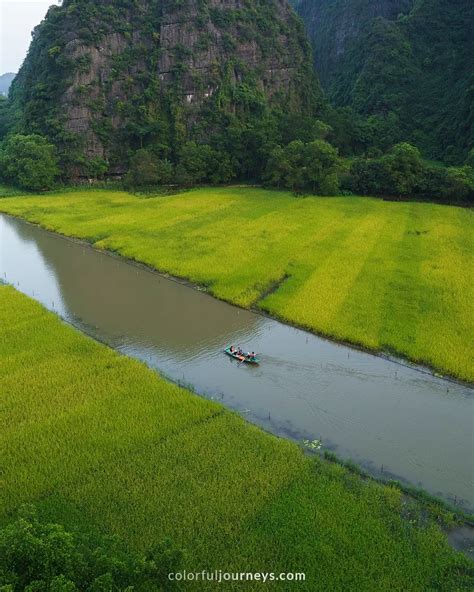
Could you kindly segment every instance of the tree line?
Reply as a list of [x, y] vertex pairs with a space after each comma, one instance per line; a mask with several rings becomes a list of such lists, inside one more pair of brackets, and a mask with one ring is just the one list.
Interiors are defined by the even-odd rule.
[[[454, 202], [474, 201], [474, 149], [471, 150], [464, 164], [455, 168], [424, 160], [419, 150], [409, 143], [398, 143], [386, 152], [372, 151], [362, 156], [343, 158], [337, 149], [326, 139], [332, 129], [326, 124], [318, 121], [310, 141], [293, 140], [285, 144], [271, 144], [252, 146], [255, 156], [253, 164], [244, 161], [252, 156], [243, 149], [240, 160], [236, 154], [205, 143], [190, 141], [184, 143], [175, 158], [169, 158], [150, 148], [140, 148], [131, 154], [127, 173], [123, 176], [123, 185], [128, 189], [148, 189], [158, 186], [190, 187], [202, 184], [224, 184], [234, 181], [252, 181], [271, 187], [291, 190], [297, 194], [306, 193], [323, 195], [352, 194], [399, 197], [423, 197]], [[32, 191], [50, 190], [61, 181], [60, 159], [55, 146], [39, 135], [14, 134], [7, 137], [0, 146], [0, 181]], [[89, 174], [96, 179], [105, 179], [108, 167], [106, 162], [98, 158], [89, 161]], [[246, 167], [251, 176], [242, 175]]]

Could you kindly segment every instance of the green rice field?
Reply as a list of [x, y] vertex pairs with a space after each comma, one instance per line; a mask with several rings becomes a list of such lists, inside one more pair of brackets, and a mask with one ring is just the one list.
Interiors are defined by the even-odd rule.
[[[333, 590], [435, 590], [452, 591], [470, 588], [474, 583], [471, 561], [452, 550], [433, 517], [405, 498], [398, 489], [366, 481], [336, 464], [305, 456], [296, 445], [267, 434], [218, 404], [203, 399], [168, 382], [142, 364], [125, 357], [77, 332], [31, 299], [6, 286], [0, 287], [0, 481], [0, 521], [9, 520], [21, 503], [34, 502], [42, 515], [76, 530], [94, 529], [119, 536], [130, 549], [145, 550], [165, 537], [186, 550], [186, 570], [220, 569], [229, 571], [304, 572], [307, 580], [290, 585], [262, 584], [261, 589], [322, 591]], [[215, 589], [201, 583], [187, 585], [185, 589]], [[252, 591], [260, 589], [260, 584], [253, 583]]]
[[55, 231], [89, 241], [99, 248], [109, 249], [158, 269], [206, 286], [213, 295], [244, 307], [257, 307], [277, 317], [335, 339], [359, 345], [369, 349], [394, 353], [430, 366], [443, 373], [469, 381], [474, 381], [474, 369], [470, 352], [474, 327], [472, 310], [474, 277], [472, 211], [462, 208], [424, 203], [398, 203], [359, 197], [317, 197], [297, 198], [289, 193], [242, 187], [228, 188], [204, 188], [169, 196], [138, 196], [124, 192], [89, 190], [38, 196], [4, 198], [0, 200], [0, 211], [20, 216]]

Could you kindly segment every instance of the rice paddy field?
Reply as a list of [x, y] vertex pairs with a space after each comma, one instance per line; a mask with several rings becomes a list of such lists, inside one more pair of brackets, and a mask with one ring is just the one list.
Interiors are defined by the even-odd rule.
[[170, 196], [138, 196], [124, 192], [93, 190], [0, 199], [0, 211], [19, 216], [61, 233], [91, 241], [96, 247], [112, 250], [158, 269], [206, 286], [213, 295], [244, 307], [257, 307], [277, 317], [324, 335], [370, 349], [394, 353], [430, 366], [443, 373], [469, 381], [474, 380], [472, 357], [474, 283], [472, 211], [456, 207], [422, 203], [398, 203], [359, 197], [317, 197], [297, 198], [288, 193], [245, 187], [199, 189]]
[[[397, 489], [367, 481], [334, 463], [304, 455], [296, 445], [267, 434], [216, 403], [204, 400], [170, 383], [140, 363], [127, 358], [77, 332], [34, 301], [8, 287], [0, 285], [0, 457], [1, 461], [0, 522], [8, 521], [22, 502], [36, 503], [41, 515], [78, 531], [90, 529], [119, 536], [128, 548], [143, 551], [166, 537], [186, 551], [186, 570], [305, 572], [307, 581], [294, 584], [295, 589], [312, 591], [343, 590], [462, 590], [474, 585], [472, 562], [450, 548], [431, 511], [424, 511]], [[289, 590], [292, 586], [275, 583], [261, 584], [262, 589]], [[187, 584], [185, 589], [210, 590], [214, 584]], [[261, 589], [255, 582], [249, 590]]]

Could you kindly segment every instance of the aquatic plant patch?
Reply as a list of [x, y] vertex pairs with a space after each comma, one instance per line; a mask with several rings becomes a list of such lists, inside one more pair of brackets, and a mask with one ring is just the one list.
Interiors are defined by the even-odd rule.
[[257, 306], [275, 316], [322, 334], [374, 350], [391, 352], [431, 366], [442, 372], [470, 381], [474, 380], [474, 368], [471, 362], [470, 347], [474, 325], [471, 304], [474, 300], [473, 277], [473, 237], [472, 210], [424, 203], [397, 203], [362, 197], [316, 197], [296, 198], [289, 193], [242, 187], [230, 188], [205, 188], [170, 196], [144, 197], [113, 191], [75, 191], [43, 196], [5, 198], [0, 201], [0, 211], [20, 216], [66, 235], [84, 238], [99, 248], [109, 249], [158, 269], [206, 286], [215, 296], [245, 307]]
[[[34, 301], [8, 287], [0, 285], [0, 455], [1, 463], [0, 522], [8, 522], [21, 503], [34, 503], [44, 519], [61, 523], [73, 531], [116, 534], [135, 552], [146, 552], [165, 537], [186, 550], [184, 567], [191, 571], [304, 572], [306, 581], [296, 584], [300, 590], [451, 590], [468, 589], [474, 585], [473, 564], [450, 548], [434, 514], [422, 512], [415, 502], [407, 501], [398, 489], [365, 480], [334, 463], [306, 456], [294, 443], [273, 437], [217, 404], [198, 397], [170, 383], [138, 361], [127, 358], [79, 333]], [[216, 589], [201, 582], [185, 586], [191, 590]], [[288, 590], [276, 581], [261, 587], [270, 590]]]

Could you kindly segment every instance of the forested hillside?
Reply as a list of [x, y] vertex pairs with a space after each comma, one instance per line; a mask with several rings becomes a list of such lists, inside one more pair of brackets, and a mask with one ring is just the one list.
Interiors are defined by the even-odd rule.
[[61, 6], [51, 6], [44, 21], [35, 29], [27, 58], [12, 85], [8, 101], [0, 97], [0, 180], [5, 183], [41, 191], [60, 181], [113, 178], [124, 181], [127, 187], [166, 185], [188, 186], [244, 181], [326, 195], [346, 193], [434, 199], [459, 203], [474, 199], [474, 75], [472, 71], [474, 6], [467, 0], [294, 0], [313, 43], [314, 56], [302, 21], [286, 0], [64, 0]]
[[260, 137], [278, 133], [278, 109], [284, 106], [286, 114], [313, 115], [321, 109], [322, 96], [312, 69], [310, 48], [302, 24], [285, 0], [258, 0], [254, 2], [207, 0], [159, 0], [133, 1], [65, 0], [61, 7], [51, 7], [45, 20], [36, 28], [29, 54], [12, 87], [12, 99], [15, 110], [21, 114], [17, 129], [33, 131], [49, 138], [60, 150], [64, 167], [74, 175], [90, 175], [106, 166], [109, 174], [121, 174], [126, 170], [131, 152], [145, 147], [153, 151], [157, 158], [174, 160], [186, 140], [205, 142], [212, 136], [215, 149], [226, 156], [213, 167], [221, 171], [216, 180], [225, 182], [236, 167], [241, 175], [253, 176], [261, 165], [258, 154], [262, 147]]
[[444, 160], [453, 164], [462, 163], [474, 141], [474, 75], [472, 65], [474, 61], [474, 3], [469, 0], [300, 0], [295, 4], [305, 23], [314, 48], [315, 64], [328, 97], [337, 106], [350, 106], [359, 114], [373, 118], [375, 142], [392, 144], [401, 140], [413, 142], [429, 157]]

